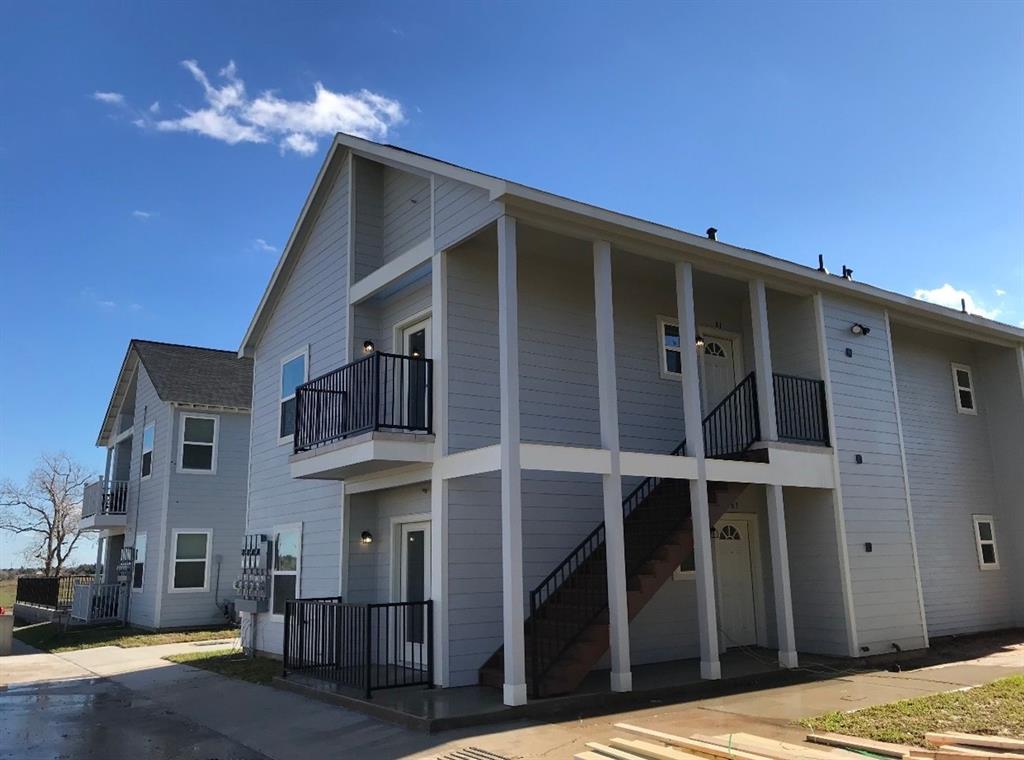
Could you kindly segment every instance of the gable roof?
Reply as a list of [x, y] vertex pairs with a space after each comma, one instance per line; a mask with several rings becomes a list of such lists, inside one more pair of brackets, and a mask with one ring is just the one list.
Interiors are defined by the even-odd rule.
[[113, 431], [116, 415], [131, 385], [131, 381], [139, 364], [143, 366], [160, 400], [164, 402], [247, 411], [251, 408], [252, 384], [252, 360], [238, 357], [234, 351], [132, 339], [129, 344], [96, 444], [103, 446]]
[[238, 356], [251, 356], [292, 270], [333, 179], [337, 176], [345, 152], [409, 171], [434, 174], [487, 189], [492, 201], [500, 201], [512, 208], [521, 208], [585, 221], [592, 233], [606, 235], [609, 240], [686, 251], [720, 267], [724, 265], [798, 281], [804, 286], [826, 292], [839, 292], [878, 303], [912, 320], [942, 323], [946, 328], [961, 332], [970, 329], [1002, 343], [1019, 344], [1024, 342], [1024, 329], [926, 302], [878, 287], [836, 276], [762, 252], [725, 243], [644, 219], [613, 211], [483, 173], [406, 149], [374, 142], [342, 133], [337, 133], [238, 350]]

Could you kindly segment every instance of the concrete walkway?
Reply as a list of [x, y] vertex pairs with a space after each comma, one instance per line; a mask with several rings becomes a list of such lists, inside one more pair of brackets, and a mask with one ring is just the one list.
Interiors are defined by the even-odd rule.
[[569, 758], [589, 740], [605, 740], [618, 733], [613, 723], [626, 721], [677, 733], [746, 731], [793, 741], [804, 734], [792, 721], [831, 710], [847, 710], [984, 683], [1013, 674], [1024, 674], [1024, 638], [964, 653], [968, 660], [901, 672], [821, 673], [828, 680], [675, 705], [655, 705], [626, 713], [557, 723], [524, 722], [424, 736], [357, 713], [280, 690], [239, 681], [161, 659], [168, 654], [224, 647], [206, 642], [127, 649], [105, 647], [61, 654], [27, 653], [0, 659], [0, 714], [0, 758], [71, 757], [138, 758], [220, 758], [288, 760], [313, 757], [346, 758], [434, 758], [457, 749], [476, 747], [507, 758]]

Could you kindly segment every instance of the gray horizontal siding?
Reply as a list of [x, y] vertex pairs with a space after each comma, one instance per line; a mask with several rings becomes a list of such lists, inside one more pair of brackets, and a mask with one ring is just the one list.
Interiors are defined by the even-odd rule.
[[436, 177], [434, 196], [434, 222], [435, 250], [446, 250], [496, 219], [501, 213], [501, 206], [491, 201], [487, 190], [446, 178]]

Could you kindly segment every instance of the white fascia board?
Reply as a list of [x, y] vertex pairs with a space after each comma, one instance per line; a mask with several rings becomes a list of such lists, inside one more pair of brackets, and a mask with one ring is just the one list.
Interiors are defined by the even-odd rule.
[[374, 440], [370, 439], [353, 445], [331, 450], [319, 455], [308, 455], [291, 463], [291, 477], [296, 478], [315, 478], [320, 474], [370, 462], [416, 462], [429, 463], [433, 461], [433, 441], [414, 441]]
[[633, 452], [621, 452], [621, 470], [623, 476], [633, 476], [667, 478], [691, 480], [697, 477], [697, 462], [695, 458], [691, 457]]
[[606, 449], [597, 449], [577, 447], [525, 443], [520, 445], [520, 457], [522, 470], [530, 470], [583, 473], [607, 475], [611, 473], [611, 453]]
[[357, 282], [352, 284], [350, 290], [350, 303], [354, 305], [366, 300], [402, 277], [417, 267], [431, 260], [434, 250], [432, 238], [425, 238], [412, 248], [377, 269]]
[[435, 464], [435, 468], [443, 479], [471, 476], [500, 470], [500, 445], [495, 445], [488, 446], [456, 453], [445, 456]]
[[385, 473], [354, 477], [346, 479], [344, 483], [345, 494], [350, 495], [387, 489], [419, 483], [429, 482], [431, 478], [431, 466], [427, 464], [416, 464], [408, 467], [404, 467], [387, 470]]

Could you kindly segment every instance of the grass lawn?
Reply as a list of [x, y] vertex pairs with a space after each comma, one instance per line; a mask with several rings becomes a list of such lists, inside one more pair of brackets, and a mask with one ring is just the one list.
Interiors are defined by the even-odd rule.
[[164, 658], [169, 661], [208, 670], [227, 676], [260, 684], [269, 684], [273, 678], [281, 674], [281, 662], [265, 657], [250, 657], [237, 649], [219, 649], [215, 650], [171, 655]]
[[53, 624], [44, 623], [23, 627], [13, 632], [16, 638], [29, 645], [48, 652], [62, 652], [104, 646], [116, 646], [125, 648], [229, 638], [238, 635], [237, 628], [231, 627], [191, 631], [161, 632], [151, 632], [140, 629], [115, 626], [73, 629], [62, 632]]
[[15, 602], [17, 583], [17, 579], [0, 580], [0, 606], [9, 611], [12, 610]]
[[833, 732], [882, 741], [923, 746], [925, 732], [953, 731], [1024, 738], [1024, 676], [1014, 676], [964, 691], [950, 692], [894, 702], [851, 712], [832, 712], [801, 722], [804, 727], [817, 731]]

